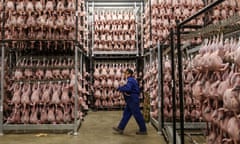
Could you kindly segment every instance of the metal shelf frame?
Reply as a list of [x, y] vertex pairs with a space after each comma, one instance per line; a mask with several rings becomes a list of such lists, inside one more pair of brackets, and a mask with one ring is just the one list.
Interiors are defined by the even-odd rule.
[[[78, 133], [78, 128], [80, 127], [81, 123], [81, 119], [77, 119], [78, 105], [78, 93], [76, 92], [74, 103], [74, 112], [75, 116], [74, 118], [74, 122], [70, 124], [41, 124], [37, 125], [33, 124], [3, 124], [3, 107], [4, 95], [5, 91], [4, 89], [5, 83], [4, 79], [5, 75], [5, 65], [4, 61], [6, 57], [5, 52], [7, 51], [5, 46], [4, 45], [5, 42], [18, 41], [36, 41], [35, 39], [29, 40], [6, 40], [4, 36], [5, 31], [4, 27], [5, 23], [5, 13], [6, 15], [5, 9], [5, 5], [3, 8], [3, 20], [1, 23], [2, 31], [1, 29], [2, 39], [0, 40], [1, 48], [1, 91], [0, 112], [0, 135], [4, 135], [4, 131], [14, 130], [16, 131], [20, 130], [27, 131], [44, 130], [48, 131], [65, 130], [69, 130], [73, 131], [73, 135], [77, 135]], [[79, 16], [77, 12], [75, 13], [76, 23], [76, 27], [75, 40], [69, 40], [75, 43], [74, 46], [74, 54], [75, 66], [74, 66], [76, 75], [77, 74], [79, 70], [83, 77], [83, 59], [86, 55], [83, 49], [83, 45], [80, 44], [78, 40], [78, 29], [79, 25], [78, 21], [80, 16]], [[75, 85], [74, 90], [78, 92], [78, 81], [76, 76], [75, 81]], [[78, 11], [78, 0], [75, 0], [76, 6], [76, 11]], [[53, 41], [51, 40], [37, 40], [40, 41]], [[70, 41], [68, 40], [56, 40], [59, 41]], [[3, 3], [5, 3], [5, 0], [3, 0]], [[79, 65], [80, 62], [80, 67]]]
[[[75, 125], [76, 124], [54, 124], [56, 125], [52, 124], [9, 124], [7, 125], [3, 125], [3, 130], [6, 131], [29, 131], [29, 132], [38, 130], [39, 131], [70, 131], [76, 128]], [[79, 120], [77, 120], [77, 126], [80, 127], [81, 125], [81, 121]]]
[[[177, 137], [176, 132], [176, 103], [175, 99], [176, 99], [175, 77], [175, 73], [174, 48], [174, 33], [172, 28], [170, 31], [170, 33], [166, 40], [163, 40], [165, 41], [160, 44], [160, 42], [158, 42], [158, 44], [156, 48], [150, 48], [150, 52], [148, 53], [150, 57], [150, 64], [151, 64], [153, 60], [152, 59], [154, 52], [157, 53], [158, 71], [158, 107], [159, 111], [158, 116], [158, 120], [157, 120], [152, 117], [150, 117], [151, 122], [157, 129], [159, 133], [163, 133], [164, 128], [165, 128], [169, 125], [165, 125], [168, 124], [164, 122], [163, 108], [164, 104], [164, 100], [163, 83], [163, 54], [164, 42], [167, 40], [170, 40], [171, 56], [171, 64], [172, 68], [171, 75], [172, 79], [171, 84], [172, 88], [172, 92], [173, 114], [173, 120], [171, 124], [172, 128], [172, 143], [175, 144], [176, 144]], [[152, 88], [150, 88], [150, 91], [152, 91]], [[151, 108], [150, 111], [152, 111]]]
[[[184, 125], [184, 129], [195, 130], [202, 129], [206, 128], [206, 123], [204, 122], [184, 122], [183, 119], [178, 122], [176, 120], [176, 103], [175, 99], [176, 93], [176, 85], [175, 72], [176, 64], [175, 60], [176, 52], [175, 47], [174, 36], [176, 33], [175, 34], [172, 28], [167, 38], [162, 41], [158, 43], [157, 47], [152, 48], [144, 55], [145, 57], [144, 59], [146, 64], [147, 63], [151, 64], [153, 60], [152, 55], [157, 53], [158, 67], [158, 109], [159, 107], [158, 119], [151, 117], [150, 118], [151, 123], [156, 127], [159, 133], [159, 134], [163, 134], [170, 142], [172, 144], [180, 143], [181, 140], [177, 132], [177, 130], [182, 130], [181, 125], [182, 127], [182, 122]], [[164, 77], [163, 70], [164, 69], [163, 65], [163, 56], [167, 55], [168, 54], [171, 58], [171, 64], [172, 70], [171, 75], [172, 79], [171, 84], [172, 93], [173, 99], [172, 97], [173, 111], [173, 120], [172, 122], [168, 122], [164, 121], [164, 114], [163, 116], [164, 110], [164, 97], [163, 84], [164, 86], [163, 77]], [[170, 41], [170, 45], [166, 45], [165, 43], [166, 41]], [[151, 57], [148, 63], [147, 61], [146, 57]], [[183, 100], [183, 96], [181, 99]]]
[[[206, 128], [206, 123], [204, 122], [184, 122], [184, 126], [186, 130], [193, 130]], [[158, 129], [159, 125], [159, 121], [153, 118], [151, 118], [151, 122], [154, 127]], [[173, 127], [172, 126], [174, 125], [170, 122], [165, 122], [164, 126], [165, 125], [162, 129], [164, 130], [167, 126]], [[176, 122], [176, 130], [180, 130], [181, 129], [180, 122]]]
[[[91, 44], [89, 47], [90, 68], [90, 80], [93, 85], [94, 80], [93, 73], [94, 73], [95, 63], [99, 61], [120, 61], [118, 62], [125, 61], [133, 61], [138, 65], [139, 54], [141, 53], [142, 46], [139, 46], [139, 40], [143, 41], [142, 40], [142, 36], [141, 34], [141, 40], [139, 36], [139, 32], [141, 33], [142, 30], [139, 30], [139, 26], [142, 22], [142, 20], [139, 19], [143, 17], [142, 16], [138, 14], [141, 13], [143, 9], [142, 5], [143, 1], [141, 0], [132, 1], [124, 0], [116, 0], [112, 1], [108, 0], [92, 0], [87, 2], [88, 4], [88, 14], [89, 22], [88, 20], [89, 25], [88, 29], [90, 30], [91, 28]], [[94, 51], [94, 40], [95, 24], [94, 26], [95, 18], [95, 11], [98, 10], [109, 10], [113, 9], [120, 9], [124, 10], [125, 9], [132, 9], [135, 15], [135, 30], [136, 34], [135, 37], [136, 41], [135, 44], [136, 50], [132, 51]], [[91, 95], [91, 107], [95, 108], [93, 101], [94, 101], [94, 97], [93, 96], [94, 92], [92, 90]], [[139, 20], [141, 21], [141, 23], [139, 23], [138, 24]]]
[[[182, 58], [181, 41], [181, 34], [180, 30], [185, 28], [183, 26], [193, 19], [197, 18], [200, 15], [208, 11], [214, 7], [220, 4], [226, 0], [216, 0], [203, 8], [196, 13], [185, 20], [181, 22], [178, 21], [177, 24], [176, 34], [177, 36], [177, 41], [178, 65], [178, 72], [181, 74], [183, 71], [182, 62]], [[183, 100], [184, 96], [183, 89], [183, 79], [182, 75], [179, 75], [179, 79], [178, 80], [179, 84], [179, 88], [180, 104], [180, 132], [181, 144], [184, 144], [184, 104]]]
[[97, 55], [136, 55], [137, 56], [138, 55], [138, 51], [94, 51], [92, 52], [94, 56]]
[[[1, 109], [0, 113], [1, 117], [0, 121], [1, 121], [0, 125], [1, 127], [0, 131], [2, 135], [4, 131], [13, 130], [35, 131], [38, 130], [47, 130], [51, 131], [62, 130], [72, 130], [74, 135], [77, 135], [78, 128], [80, 127], [81, 123], [81, 119], [77, 119], [78, 105], [78, 99], [79, 95], [76, 93], [75, 92], [74, 107], [74, 114], [75, 112], [74, 122], [71, 124], [41, 124], [37, 125], [31, 124], [3, 124], [3, 96], [1, 99]], [[75, 64], [73, 68], [75, 68], [75, 71], [76, 75], [79, 71], [82, 75], [83, 78], [83, 56], [82, 52], [76, 45], [75, 47], [75, 57], [74, 55], [75, 60]], [[4, 57], [5, 49], [3, 45], [2, 48], [2, 56], [3, 62], [2, 60], [1, 79], [1, 83], [2, 81], [1, 88], [1, 94], [2, 96], [5, 92], [5, 91], [3, 87], [5, 86], [4, 81], [4, 73], [5, 69], [4, 65], [4, 61], [5, 55]], [[76, 76], [75, 81], [75, 85], [74, 90], [77, 91], [78, 91], [78, 80]], [[49, 80], [47, 81], [51, 81], [53, 80]], [[78, 64], [79, 62], [80, 64], [80, 65]]]
[[[142, 30], [139, 31], [138, 26], [140, 23], [142, 29], [142, 21], [141, 19], [139, 24], [139, 15], [142, 18], [141, 12], [143, 11], [142, 2], [141, 0], [134, 2], [136, 1], [113, 1], [91, 0], [93, 1], [88, 1], [88, 11], [92, 10], [91, 11], [91, 33], [92, 37], [91, 38], [92, 40], [90, 52], [92, 57], [94, 57], [97, 55], [109, 55], [125, 55], [134, 54], [138, 57], [140, 53], [142, 53], [142, 47], [141, 45], [139, 50], [139, 32], [141, 33]], [[136, 41], [135, 44], [136, 50], [134, 51], [94, 51], [94, 42], [95, 24], [94, 26], [95, 20], [95, 11], [98, 10], [109, 10], [112, 8], [121, 10], [119, 9], [132, 8], [135, 15], [135, 30], [136, 34], [135, 37]], [[141, 43], [143, 43], [143, 39], [141, 39]], [[87, 16], [90, 17], [90, 15]], [[142, 38], [142, 33], [141, 36]]]

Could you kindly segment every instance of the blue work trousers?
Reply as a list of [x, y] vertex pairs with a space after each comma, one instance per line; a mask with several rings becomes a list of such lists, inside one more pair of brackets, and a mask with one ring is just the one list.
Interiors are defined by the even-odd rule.
[[121, 120], [118, 126], [119, 129], [124, 130], [128, 122], [132, 115], [133, 115], [139, 127], [139, 131], [144, 132], [146, 132], [147, 131], [144, 119], [139, 107], [139, 102], [127, 102], [127, 104], [124, 110], [122, 119]]

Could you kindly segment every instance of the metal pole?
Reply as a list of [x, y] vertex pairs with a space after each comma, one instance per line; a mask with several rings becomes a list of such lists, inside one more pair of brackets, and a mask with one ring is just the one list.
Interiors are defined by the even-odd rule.
[[[4, 79], [4, 67], [5, 69], [4, 62], [4, 54], [5, 56], [4, 49], [4, 42], [0, 43], [2, 44], [2, 48], [1, 63], [1, 85], [0, 83], [1, 87], [1, 95], [0, 110], [0, 135], [3, 135], [3, 110], [4, 94], [4, 84], [5, 86]], [[2, 26], [1, 24], [2, 29], [1, 33], [2, 37], [2, 40], [4, 40], [5, 30], [4, 32], [5, 28], [4, 30], [5, 20], [5, 6], [3, 6], [2, 21]], [[3, 4], [5, 4], [5, 0], [3, 0]]]
[[[149, 64], [151, 70], [152, 67], [152, 49], [150, 49], [150, 61]], [[150, 90], [149, 94], [150, 104], [151, 106], [151, 99], [150, 92], [152, 92], [152, 85], [150, 85]], [[150, 73], [150, 81], [152, 81], [153, 77], [152, 78], [152, 73]], [[150, 105], [150, 112], [152, 112], [152, 108]], [[150, 115], [150, 117], [151, 117], [151, 116]]]
[[[93, 86], [94, 77], [93, 74], [94, 72], [93, 63], [94, 49], [93, 51], [94, 45], [94, 31], [95, 27], [94, 23], [95, 19], [94, 6], [94, 0], [92, 2], [92, 51], [91, 49], [92, 56], [90, 58], [90, 75], [91, 73], [90, 81], [92, 86]], [[91, 103], [91, 106], [94, 107], [94, 99], [93, 101], [94, 95], [93, 97], [94, 92], [93, 87], [91, 89], [91, 101], [90, 99]]]
[[164, 97], [163, 84], [164, 86], [163, 77], [164, 79], [163, 70], [163, 58], [162, 49], [162, 45], [160, 45], [159, 52], [160, 56], [159, 60], [160, 58], [160, 66], [159, 64], [160, 70], [160, 75], [159, 75], [161, 78], [161, 88], [160, 86], [161, 92], [161, 129], [165, 128], [164, 127], [164, 106], [163, 108], [164, 104]]
[[[83, 71], [83, 55], [84, 54], [80, 53], [80, 61], [79, 59], [80, 63], [80, 73], [82, 76], [82, 78], [84, 78]], [[83, 87], [83, 81], [81, 79], [81, 84]]]
[[149, 26], [150, 24], [150, 44], [152, 47], [152, 11], [151, 4], [151, 0], [149, 0], [149, 8], [150, 22]]
[[76, 0], [76, 14], [75, 12], [76, 20], [76, 42], [78, 42], [78, 0]]
[[89, 9], [88, 4], [88, 0], [86, 3], [86, 8], [87, 10], [86, 14], [87, 12], [86, 16], [87, 15], [86, 19], [87, 17], [86, 23], [87, 21], [87, 31], [86, 38], [87, 42], [86, 46], [88, 47], [87, 56], [89, 56], [90, 47], [89, 46], [89, 38], [88, 40], [89, 32], [89, 21], [88, 23], [89, 16], [89, 12], [88, 14]]
[[171, 82], [172, 90], [172, 106], [173, 114], [172, 112], [173, 119], [172, 124], [173, 122], [173, 144], [176, 144], [176, 105], [175, 101], [176, 97], [175, 86], [175, 64], [174, 49], [173, 31], [173, 30], [171, 27], [170, 33], [170, 37], [171, 43], [170, 41], [171, 49], [171, 56], [172, 72], [172, 84]]
[[[74, 135], [77, 135], [78, 125], [77, 119], [78, 107], [77, 101], [78, 99], [78, 82], [77, 78], [78, 72], [78, 48], [79, 47], [75, 46], [75, 95], [74, 110]], [[78, 42], [78, 0], [76, 0], [76, 42]]]
[[134, 33], [136, 33], [135, 38], [136, 36], [136, 42], [135, 43], [137, 50], [137, 57], [139, 54], [139, 47], [138, 43], [139, 45], [138, 36], [138, 19], [137, 10], [136, 1], [135, 4], [134, 8], [135, 14], [135, 22], [136, 24], [135, 25], [136, 29], [135, 27], [136, 32]]
[[93, 95], [94, 95], [93, 83], [94, 85], [93, 80], [94, 82], [94, 76], [93, 75], [94, 73], [93, 62], [94, 64], [93, 57], [90, 57], [90, 80], [91, 86], [90, 91], [91, 89], [91, 94], [90, 98], [91, 106], [94, 107], [94, 99], [93, 101], [94, 97]]
[[159, 109], [158, 114], [158, 123], [159, 121], [158, 130], [159, 134], [162, 130], [161, 124], [162, 126], [161, 119], [161, 115], [164, 113], [161, 113], [161, 105], [162, 107], [161, 102], [161, 81], [162, 77], [160, 76], [161, 74], [161, 62], [160, 58], [161, 60], [160, 56], [161, 58], [160, 49], [160, 44], [158, 41], [157, 49], [158, 47], [157, 53], [158, 51], [158, 58], [157, 56], [158, 62], [158, 111]]
[[139, 65], [140, 67], [139, 63], [139, 59], [137, 58], [135, 59], [136, 69], [135, 67], [136, 70], [135, 71], [137, 75], [136, 77], [138, 78], [139, 77], [138, 73], [139, 75]]
[[144, 57], [144, 69], [143, 73], [144, 71], [143, 76], [146, 71], [146, 67], [145, 66], [147, 65], [146, 61], [146, 57]]
[[94, 1], [92, 1], [92, 57], [94, 54], [94, 48], [93, 50], [94, 46], [94, 34], [95, 32], [94, 31], [95, 27], [94, 23], [95, 19], [94, 6]]
[[177, 25], [177, 46], [178, 60], [178, 64], [179, 80], [179, 90], [180, 106], [180, 125], [181, 137], [180, 135], [181, 139], [181, 144], [184, 144], [184, 101], [183, 86], [182, 69], [182, 57], [181, 48], [180, 31], [180, 27], [181, 26]]
[[2, 50], [1, 65], [1, 98], [0, 113], [0, 135], [3, 135], [3, 107], [4, 93], [4, 84], [5, 86], [4, 79], [4, 66], [5, 68], [4, 63], [4, 54], [5, 56], [4, 51], [4, 45], [2, 45]]
[[[3, 6], [3, 9], [2, 16], [0, 14], [0, 17], [2, 17], [2, 22], [1, 25], [2, 23], [1, 27], [2, 29], [1, 30], [2, 40], [4, 40], [4, 36], [5, 30], [4, 32], [5, 28], [4, 30], [5, 20], [5, 6]], [[3, 0], [3, 5], [5, 5], [5, 0]]]
[[143, 2], [141, 2], [141, 14], [140, 12], [141, 20], [141, 56], [145, 55], [144, 54], [143, 45], [143, 35], [144, 37], [143, 32]]
[[75, 113], [73, 114], [75, 115], [74, 120], [74, 125], [75, 123], [74, 130], [74, 135], [78, 135], [77, 134], [78, 127], [77, 122], [78, 106], [78, 82], [77, 78], [78, 72], [78, 48], [79, 47], [75, 46], [75, 94], [74, 109]]

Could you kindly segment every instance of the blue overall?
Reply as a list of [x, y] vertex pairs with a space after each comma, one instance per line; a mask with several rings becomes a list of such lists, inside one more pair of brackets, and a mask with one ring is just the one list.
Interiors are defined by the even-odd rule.
[[[138, 129], [142, 132], [146, 132], [146, 126], [144, 121], [143, 116], [140, 111], [140, 107], [139, 106], [140, 102], [139, 98], [140, 90], [137, 81], [132, 77], [128, 77], [128, 79], [127, 84], [117, 89], [121, 92], [123, 92], [124, 96], [126, 102], [126, 106], [123, 113], [123, 116], [118, 126], [119, 129], [124, 130], [128, 122], [132, 115], [133, 115], [140, 129]], [[124, 94], [125, 93], [129, 94], [128, 95]]]

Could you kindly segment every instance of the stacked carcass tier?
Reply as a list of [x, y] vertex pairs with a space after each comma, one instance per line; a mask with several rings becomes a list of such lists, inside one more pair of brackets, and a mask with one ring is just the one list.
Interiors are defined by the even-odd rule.
[[150, 107], [151, 105], [150, 111], [151, 109], [150, 113], [151, 117], [156, 118], [157, 120], [158, 116], [158, 98], [158, 72], [157, 67], [158, 69], [158, 65], [157, 61], [153, 61], [153, 63], [151, 64], [146, 64], [145, 71], [146, 69], [145, 74], [143, 79], [144, 81], [144, 92], [149, 93], [150, 97]]
[[[87, 95], [89, 95], [87, 82], [88, 74], [83, 66], [81, 57], [82, 53], [78, 52], [78, 58], [74, 57], [76, 44], [81, 41], [83, 34], [79, 35], [76, 41], [76, 35], [81, 29], [83, 23], [78, 23], [78, 29], [76, 29], [76, 13], [81, 17], [84, 16], [83, 8], [80, 8], [76, 11], [76, 5], [82, 7], [85, 2], [79, 0], [77, 5], [74, 0], [64, 1], [66, 0], [57, 1], [52, 0], [42, 1], [10, 1], [5, 1], [5, 22], [4, 27], [7, 50], [7, 54], [12, 55], [6, 59], [11, 61], [11, 67], [8, 65], [4, 66], [7, 71], [5, 77], [6, 88], [3, 106], [3, 122], [7, 124], [73, 124], [76, 119], [79, 120], [83, 118], [83, 111], [88, 109]], [[8, 52], [8, 48], [12, 50], [12, 54]]]
[[[19, 1], [9, 0], [5, 2], [5, 25], [4, 23], [5, 39], [8, 40], [32, 40], [31, 43], [23, 42], [19, 42], [13, 41], [6, 46], [13, 47], [19, 49], [27, 49], [29, 48], [34, 49], [36, 45], [41, 45], [38, 47], [40, 50], [45, 49], [52, 49], [56, 50], [69, 49], [74, 47], [73, 39], [82, 43], [83, 37], [84, 25], [84, 21], [82, 20], [85, 15], [84, 8], [84, 0], [79, 0], [77, 5], [75, 0], [62, 0], [58, 1], [52, 0], [31, 1], [27, 0], [26, 1], [22, 0]], [[64, 45], [64, 47], [59, 46], [56, 42], [51, 41], [61, 40]], [[78, 29], [76, 29], [76, 13], [78, 13], [79, 17], [78, 25]], [[36, 41], [37, 40], [47, 40], [42, 42]], [[78, 7], [78, 11], [76, 11], [76, 4]], [[76, 33], [78, 33], [78, 38], [76, 39]]]
[[150, 116], [156, 119], [158, 118], [159, 111], [158, 110], [158, 73], [157, 66], [159, 64], [155, 62], [157, 61], [153, 61], [150, 65], [150, 63], [146, 63], [144, 68], [145, 70], [143, 79], [144, 81], [144, 92], [150, 95], [150, 104], [151, 108], [150, 109]]
[[89, 48], [88, 50], [87, 42], [88, 34], [87, 23], [88, 21], [86, 11], [86, 7], [84, 1], [85, 0], [81, 0], [78, 6], [78, 27], [79, 25], [78, 30], [79, 28], [78, 33], [78, 40], [81, 46], [82, 44], [83, 46], [83, 48], [85, 52], [88, 52]]
[[236, 144], [240, 142], [240, 136], [239, 138], [240, 128], [239, 124], [240, 120], [240, 104], [239, 89], [240, 79], [239, 75], [240, 57], [240, 39], [233, 38], [226, 38], [224, 41], [222, 36], [215, 36], [214, 38], [206, 40], [204, 44], [201, 47], [198, 54], [194, 58], [192, 62], [193, 65], [191, 70], [195, 72], [195, 80], [192, 84], [192, 89], [193, 95], [197, 100], [201, 102], [201, 114], [204, 120], [208, 123], [210, 123], [208, 130], [207, 143], [209, 144], [213, 141], [217, 141], [219, 143], [223, 142]]
[[[208, 16], [208, 20], [207, 23], [213, 23], [215, 24], [222, 20], [224, 20], [228, 18], [233, 16], [234, 15], [239, 14], [240, 10], [239, 9], [240, 5], [239, 1], [235, 0], [227, 0], [213, 8], [213, 10], [206, 16]], [[207, 2], [211, 3], [213, 1], [211, 0]]]
[[[150, 114], [152, 118], [158, 120], [159, 114], [159, 104], [158, 106], [159, 101], [163, 101], [163, 106], [160, 105], [160, 109], [163, 108], [163, 111], [164, 121], [168, 122], [172, 121], [173, 114], [172, 91], [173, 87], [172, 86], [172, 71], [171, 60], [170, 60], [167, 55], [163, 63], [163, 85], [160, 87], [163, 87], [163, 94], [164, 98], [159, 100], [158, 90], [162, 89], [158, 87], [158, 81], [158, 67], [159, 65], [157, 59], [153, 60], [154, 61], [150, 64], [146, 64], [145, 66], [146, 72], [144, 75], [144, 80], [145, 82], [144, 87], [145, 91], [149, 93], [151, 98], [150, 100], [151, 110]], [[193, 76], [192, 71], [190, 71], [188, 67], [184, 68], [184, 103], [185, 101], [184, 110], [184, 120], [187, 122], [196, 122], [201, 121], [200, 115], [199, 102], [192, 95], [191, 87], [191, 83], [189, 83], [193, 80]], [[178, 85], [177, 83], [175, 88], [176, 96], [176, 116], [177, 120], [180, 120], [180, 101], [178, 89]], [[190, 61], [186, 61], [187, 64], [190, 68]], [[177, 75], [177, 71], [175, 71], [175, 77], [177, 81]]]
[[[7, 93], [8, 95], [6, 99], [7, 101], [6, 105], [8, 105], [4, 110], [5, 112], [4, 119], [6, 123], [12, 123], [16, 124], [22, 123], [27, 124], [29, 123], [34, 124], [41, 123], [39, 124], [54, 123], [69, 123], [73, 122], [74, 118], [74, 103], [75, 93], [74, 89], [76, 76], [74, 66], [74, 58], [62, 58], [57, 57], [50, 59], [43, 58], [37, 57], [28, 59], [24, 58], [18, 61], [14, 71], [11, 76], [12, 77], [11, 82], [7, 89]], [[78, 98], [78, 107], [87, 111], [88, 107], [85, 94], [87, 95], [86, 87], [79, 82], [84, 79], [80, 72], [76, 75], [78, 76], [78, 92], [80, 96]], [[78, 111], [78, 118], [82, 118], [83, 114], [82, 111]]]
[[122, 10], [118, 9], [120, 10], [99, 10], [95, 13], [94, 18], [94, 42], [93, 51], [135, 51], [136, 49], [136, 18], [135, 14], [133, 10]]
[[121, 93], [116, 89], [121, 85], [122, 85], [126, 83], [126, 79], [124, 78], [124, 74], [123, 74], [126, 69], [126, 68], [130, 68], [135, 71], [136, 69], [134, 62], [110, 62], [106, 61], [104, 62], [96, 62], [95, 64], [94, 79], [94, 96], [95, 106], [97, 109], [108, 108], [120, 108], [124, 107], [125, 103], [125, 101], [122, 93]]
[[[148, 50], [151, 46], [153, 47], [157, 45], [157, 42], [166, 39], [169, 34], [170, 28], [172, 28], [176, 27], [176, 20], [182, 21], [195, 13], [200, 9], [203, 8], [203, 1], [201, 0], [193, 0], [195, 1], [189, 0], [151, 0], [151, 6], [148, 0], [147, 4], [146, 2], [145, 8], [144, 19], [145, 17], [144, 30], [144, 48]], [[200, 17], [199, 19], [190, 22], [193, 24], [203, 25], [203, 17]], [[198, 42], [198, 43], [202, 41], [199, 38], [198, 41], [194, 40], [194, 43]]]

